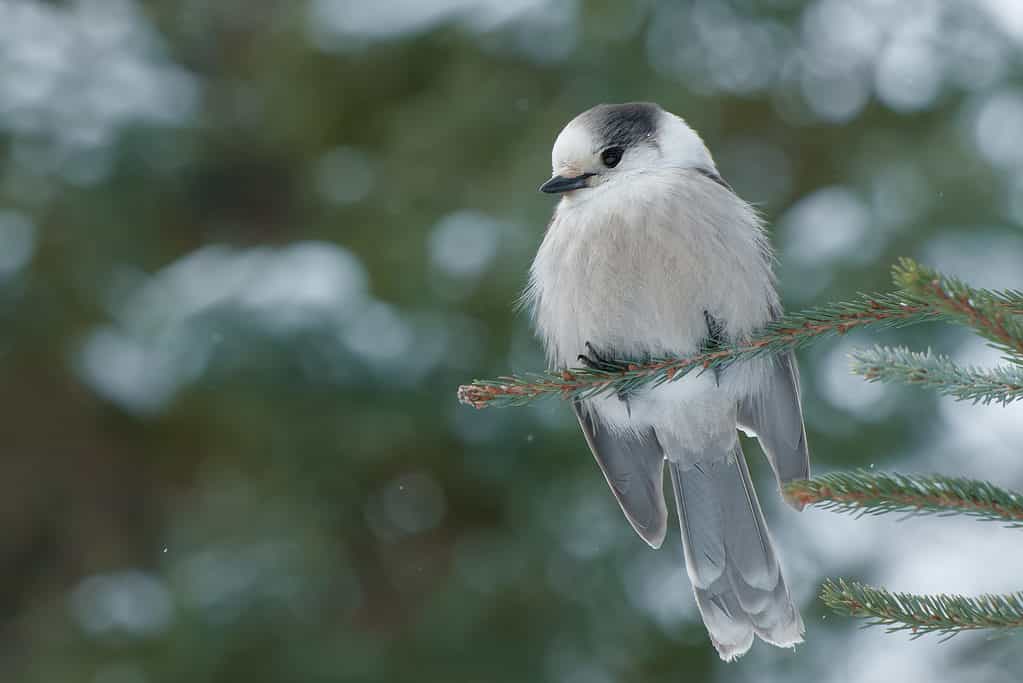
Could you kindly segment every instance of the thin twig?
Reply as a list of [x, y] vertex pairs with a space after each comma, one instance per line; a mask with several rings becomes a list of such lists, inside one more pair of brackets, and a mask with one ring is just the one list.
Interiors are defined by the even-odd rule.
[[639, 361], [616, 361], [622, 370], [575, 368], [557, 373], [540, 373], [522, 376], [504, 377], [494, 380], [478, 380], [458, 388], [458, 397], [461, 402], [479, 409], [494, 406], [522, 405], [540, 397], [556, 395], [566, 399], [587, 398], [613, 391], [628, 391], [651, 382], [656, 384], [677, 379], [695, 369], [709, 369], [723, 367], [737, 360], [745, 360], [802, 347], [816, 339], [866, 326], [901, 327], [933, 319], [937, 314], [935, 306], [908, 302], [896, 294], [861, 295], [857, 301], [811, 309], [784, 317], [747, 342], [684, 357], [650, 359]]
[[1017, 364], [1009, 364], [991, 369], [959, 366], [946, 356], [914, 352], [906, 348], [877, 346], [871, 349], [853, 351], [851, 355], [853, 361], [851, 371], [872, 382], [897, 382], [916, 385], [934, 389], [940, 394], [984, 404], [995, 402], [1004, 405], [1023, 398], [1023, 367]]
[[1023, 593], [1000, 595], [987, 594], [975, 597], [956, 595], [919, 595], [891, 591], [841, 579], [829, 580], [822, 587], [820, 597], [831, 609], [840, 614], [868, 619], [867, 626], [885, 626], [887, 632], [910, 631], [915, 638], [931, 633], [943, 634], [950, 637], [964, 631], [988, 629], [1003, 631], [1013, 631], [1023, 628]]
[[933, 514], [956, 513], [974, 516], [982, 519], [1006, 522], [1010, 526], [1023, 526], [1023, 495], [993, 485], [988, 482], [935, 475], [911, 475], [858, 470], [850, 472], [839, 472], [816, 476], [809, 480], [792, 482], [785, 486], [786, 494], [804, 505], [810, 505], [834, 511], [876, 515], [894, 512], [907, 512], [915, 514]]

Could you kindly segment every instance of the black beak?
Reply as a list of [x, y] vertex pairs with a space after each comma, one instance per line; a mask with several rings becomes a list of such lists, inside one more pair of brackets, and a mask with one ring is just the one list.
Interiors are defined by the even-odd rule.
[[540, 186], [538, 191], [551, 194], [561, 193], [582, 188], [587, 187], [586, 180], [594, 174], [590, 173], [586, 173], [579, 176], [573, 177], [555, 176]]

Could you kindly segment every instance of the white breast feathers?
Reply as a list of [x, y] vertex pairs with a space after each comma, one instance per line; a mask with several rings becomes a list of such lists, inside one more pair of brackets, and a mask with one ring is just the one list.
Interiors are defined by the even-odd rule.
[[559, 205], [532, 266], [526, 297], [553, 368], [577, 366], [577, 355], [585, 352], [585, 341], [604, 352], [632, 358], [694, 352], [708, 333], [705, 310], [722, 323], [726, 337], [739, 340], [769, 321], [779, 308], [771, 271], [771, 258], [761, 222], [752, 208], [720, 184], [692, 170], [668, 169], [643, 173], [615, 186], [566, 197]]

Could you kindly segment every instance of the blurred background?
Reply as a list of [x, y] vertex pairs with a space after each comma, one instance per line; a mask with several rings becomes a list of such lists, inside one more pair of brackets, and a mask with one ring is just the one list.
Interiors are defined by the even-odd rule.
[[[790, 310], [888, 287], [888, 268], [902, 254], [989, 287], [1023, 287], [1023, 9], [1018, 0], [633, 0], [78, 0], [0, 0], [0, 664], [0, 681], [119, 683], [275, 681], [491, 682], [1008, 680], [1023, 666], [1016, 642], [963, 635], [946, 644], [884, 633], [826, 613], [814, 597], [823, 576], [846, 576], [903, 590], [978, 592], [1018, 590], [1023, 547], [1017, 532], [960, 520], [852, 519], [812, 509], [798, 514], [780, 504], [756, 444], [746, 448], [787, 573], [807, 622], [806, 643], [792, 652], [758, 644], [742, 661], [724, 666], [708, 643], [682, 569], [677, 530], [656, 553], [630, 531], [563, 403], [478, 411], [456, 404], [455, 387], [472, 378], [541, 369], [543, 355], [515, 301], [554, 203], [535, 189], [549, 174], [549, 148], [564, 122], [599, 101], [656, 100], [701, 131], [727, 180], [770, 219], [784, 301]], [[881, 335], [849, 335], [801, 353], [807, 427], [817, 472], [858, 466], [972, 476], [1023, 488], [1023, 411], [953, 404], [921, 391], [867, 384], [848, 374], [848, 350], [878, 341], [934, 348], [967, 362], [992, 363], [998, 359], [960, 330], [924, 327]]]

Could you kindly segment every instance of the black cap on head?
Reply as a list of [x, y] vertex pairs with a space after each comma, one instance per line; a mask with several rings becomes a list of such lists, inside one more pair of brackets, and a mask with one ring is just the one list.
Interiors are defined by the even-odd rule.
[[603, 104], [592, 108], [584, 115], [590, 119], [597, 138], [602, 145], [629, 147], [639, 142], [648, 141], [656, 144], [655, 137], [657, 126], [662, 110], [657, 104], [641, 102], [620, 104]]

